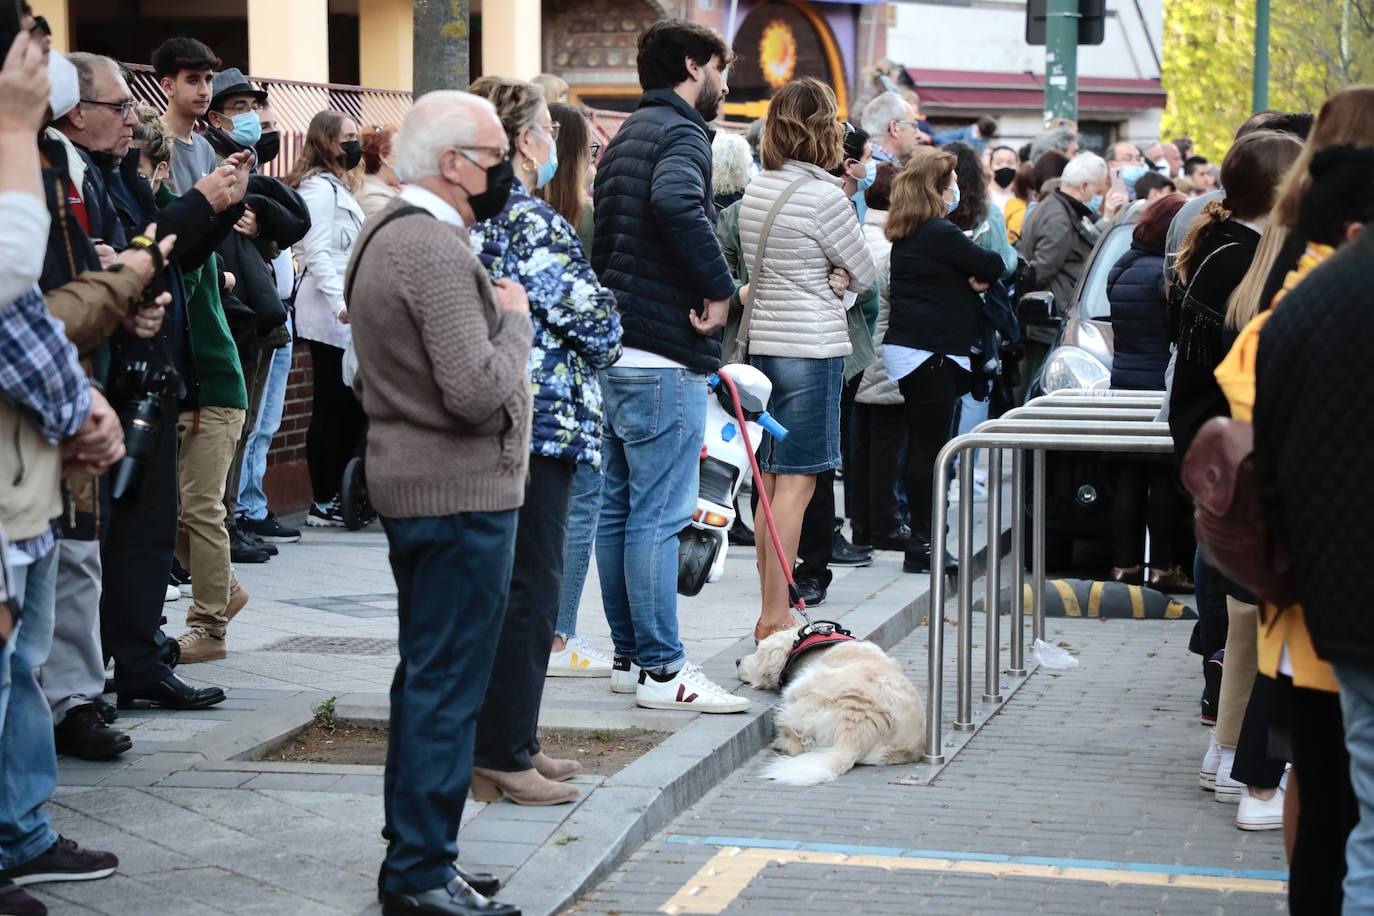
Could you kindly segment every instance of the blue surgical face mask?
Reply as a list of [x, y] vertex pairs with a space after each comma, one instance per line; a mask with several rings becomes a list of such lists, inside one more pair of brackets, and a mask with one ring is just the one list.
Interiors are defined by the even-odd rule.
[[1142, 163], [1123, 167], [1121, 173], [1123, 182], [1129, 187], [1133, 188], [1136, 182], [1142, 177], [1150, 171], [1149, 167]]
[[235, 142], [244, 147], [253, 147], [259, 140], [261, 136], [261, 123], [258, 113], [254, 111], [249, 111], [233, 116], [232, 121], [232, 128], [227, 135]]
[[946, 201], [947, 205], [947, 213], [951, 213], [958, 208], [960, 201], [960, 189], [956, 182], [952, 187], [952, 199]]
[[1095, 213], [1100, 213], [1103, 201], [1103, 196], [1100, 194], [1096, 194], [1087, 204], [1088, 208]]
[[858, 192], [864, 192], [876, 182], [877, 161], [870, 159], [867, 165], [865, 177], [857, 181], [857, 188]]
[[558, 167], [558, 162], [555, 141], [544, 137], [548, 143], [549, 149], [549, 159], [538, 166], [536, 177], [536, 188], [543, 188], [554, 176]]

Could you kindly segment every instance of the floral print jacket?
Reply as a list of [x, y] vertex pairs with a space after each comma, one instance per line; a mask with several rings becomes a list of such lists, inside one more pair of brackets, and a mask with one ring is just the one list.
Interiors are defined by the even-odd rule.
[[528, 366], [532, 385], [534, 414], [530, 449], [532, 454], [601, 467], [602, 395], [596, 373], [620, 358], [622, 330], [614, 294], [599, 283], [574, 229], [563, 217], [517, 182], [502, 213], [476, 225], [471, 230], [472, 245], [493, 281], [506, 277], [522, 285], [527, 292], [534, 332]]

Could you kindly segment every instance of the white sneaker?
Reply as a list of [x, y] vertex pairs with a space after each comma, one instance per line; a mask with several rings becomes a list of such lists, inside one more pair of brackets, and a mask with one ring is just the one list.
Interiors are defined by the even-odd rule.
[[546, 675], [550, 677], [610, 677], [612, 673], [612, 661], [609, 657], [593, 648], [581, 637], [573, 637], [567, 641], [563, 650], [550, 653]]
[[179, 600], [182, 596], [181, 592], [179, 587], [169, 583], [166, 588], [164, 599], [165, 603]]
[[1235, 821], [1238, 828], [1242, 830], [1253, 831], [1281, 829], [1283, 825], [1283, 812], [1286, 789], [1282, 784], [1270, 799], [1262, 800], [1245, 791], [1240, 801]]
[[1238, 804], [1245, 794], [1246, 785], [1231, 778], [1231, 772], [1236, 752], [1235, 748], [1229, 748], [1219, 745], [1219, 761], [1214, 783], [1215, 800], [1222, 803]]
[[613, 660], [612, 664], [610, 689], [612, 693], [623, 694], [636, 694], [641, 668], [630, 658], [616, 655]]
[[650, 676], [646, 670], [641, 672], [636, 692], [636, 705], [647, 708], [662, 709], [685, 709], [705, 713], [734, 713], [749, 710], [751, 700], [730, 693], [707, 678], [697, 666], [687, 663], [668, 680], [661, 682]]
[[1217, 773], [1220, 762], [1220, 751], [1216, 742], [1215, 731], [1208, 731], [1209, 741], [1201, 766], [1199, 774], [1199, 783], [1201, 788], [1208, 791], [1215, 791]]

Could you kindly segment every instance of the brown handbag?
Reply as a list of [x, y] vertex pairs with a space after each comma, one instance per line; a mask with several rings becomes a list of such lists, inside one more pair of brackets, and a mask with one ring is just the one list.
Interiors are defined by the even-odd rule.
[[1195, 501], [1195, 527], [1198, 546], [1207, 562], [1227, 577], [1270, 602], [1281, 607], [1298, 602], [1297, 582], [1288, 553], [1278, 544], [1259, 500], [1259, 487], [1253, 458], [1254, 436], [1252, 423], [1217, 416], [1202, 426], [1183, 460], [1181, 476], [1184, 485]]

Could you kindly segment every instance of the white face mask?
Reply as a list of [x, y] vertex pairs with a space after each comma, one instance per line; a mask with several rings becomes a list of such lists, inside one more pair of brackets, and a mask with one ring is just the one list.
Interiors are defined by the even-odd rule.
[[52, 120], [57, 120], [71, 111], [79, 103], [80, 97], [78, 73], [76, 67], [60, 52], [54, 50], [49, 53], [48, 74], [51, 83], [50, 106], [52, 113]]

